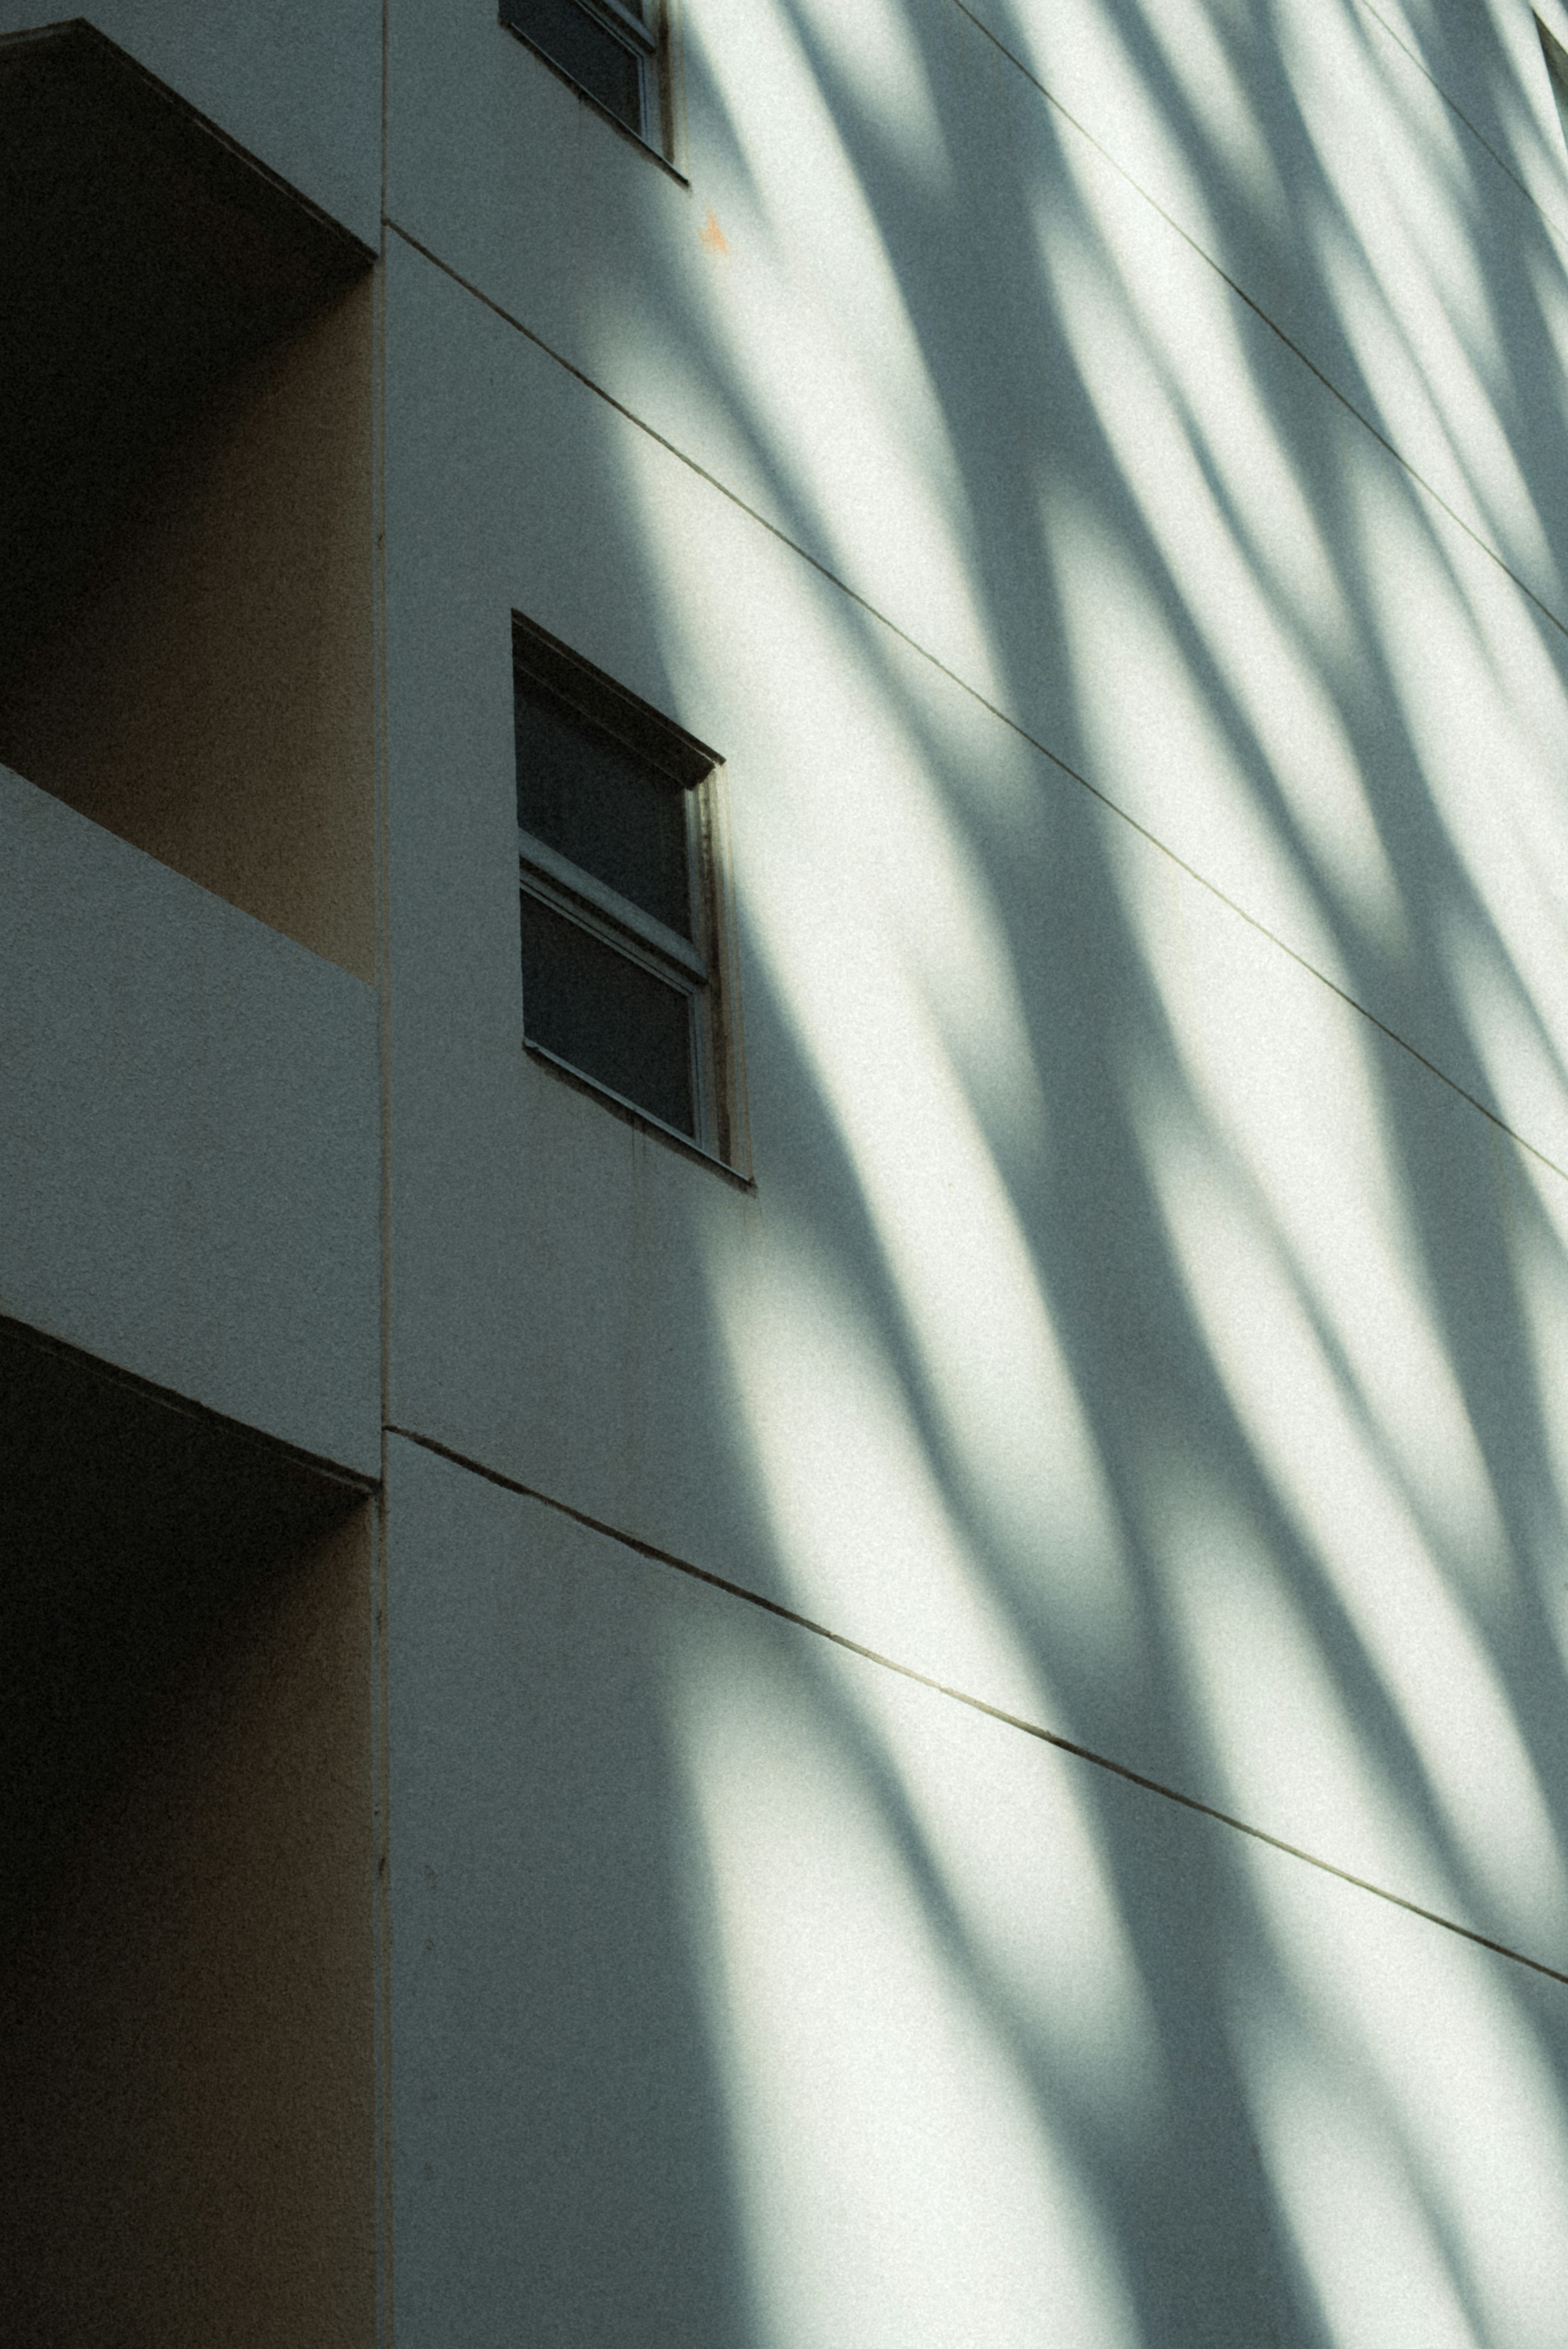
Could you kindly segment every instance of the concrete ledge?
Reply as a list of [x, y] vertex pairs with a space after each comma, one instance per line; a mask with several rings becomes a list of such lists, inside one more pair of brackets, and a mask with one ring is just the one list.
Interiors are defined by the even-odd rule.
[[0, 771], [0, 1312], [323, 1459], [374, 1478], [379, 1464], [379, 1129], [377, 1004], [373, 989], [181, 876], [3, 768]]

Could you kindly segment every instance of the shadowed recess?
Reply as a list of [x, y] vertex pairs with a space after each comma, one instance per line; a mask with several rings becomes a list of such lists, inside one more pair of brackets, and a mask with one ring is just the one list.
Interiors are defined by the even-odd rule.
[[167, 1681], [195, 1652], [224, 1606], [258, 1577], [283, 1564], [360, 1504], [366, 1487], [266, 1439], [10, 1322], [0, 1322], [0, 1939], [8, 1937], [32, 1909], [86, 1807], [111, 1779]]
[[6, 324], [0, 373], [0, 537], [8, 551], [0, 587], [0, 689], [26, 641], [57, 615], [88, 569], [108, 526], [158, 455], [211, 391], [243, 361], [362, 275], [373, 255], [84, 21], [0, 38], [0, 208], [7, 225], [0, 254], [0, 313]]

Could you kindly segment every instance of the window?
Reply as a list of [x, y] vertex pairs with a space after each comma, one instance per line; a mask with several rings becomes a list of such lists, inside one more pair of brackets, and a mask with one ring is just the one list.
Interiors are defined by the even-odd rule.
[[500, 19], [588, 98], [655, 151], [664, 146], [659, 67], [660, 44], [655, 23], [662, 0], [501, 0]]
[[577, 1078], [618, 1105], [734, 1168], [739, 1156], [733, 988], [714, 838], [717, 755], [531, 624], [516, 619], [512, 636], [525, 1047]]

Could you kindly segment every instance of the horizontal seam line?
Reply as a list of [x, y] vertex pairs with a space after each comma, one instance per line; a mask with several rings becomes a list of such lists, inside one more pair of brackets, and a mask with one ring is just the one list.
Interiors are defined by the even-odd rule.
[[797, 1610], [614, 1526], [430, 1437], [388, 1422], [386, 1430], [502, 1489], [537, 1502], [637, 1555], [721, 1591], [947, 1699], [1217, 1823], [1539, 1974], [1568, 1987], [1568, 1973], [1346, 1869], [1285, 1840], [1064, 1735], [884, 1654]]
[[1389, 21], [1370, 0], [1360, 0], [1361, 6], [1411, 64], [1523, 197], [1553, 236], [1561, 241], [1565, 233], [1530, 187], [1511, 167]]
[[1285, 347], [1488, 559], [1491, 561], [1559, 633], [1568, 638], [1568, 626], [1505, 560], [1448, 502], [1359, 407], [1193, 236], [1152, 196], [1073, 113], [962, 0], [951, 3], [981, 33], [1062, 119], [1070, 125], [1123, 181]]
[[[1359, 5], [1424, 78], [1443, 105], [1449, 109], [1538, 216], [1552, 235], [1561, 242], [1566, 233], [1533, 191], [1519, 175], [1371, 0], [1359, 0]], [[954, 0], [954, 5], [1017, 71], [1097, 148], [1100, 144], [982, 19], [962, 0]], [[1154, 202], [1102, 146], [1099, 150], [1147, 201]]]
[[[1300, 953], [1196, 869], [1110, 796], [953, 669], [826, 564], [699, 463], [557, 350], [543, 338], [389, 218], [385, 224], [404, 242], [482, 305], [623, 418], [790, 551], [916, 655], [1097, 801], [1107, 811], [1127, 825], [1211, 895], [1398, 1046], [1536, 1160], [1562, 1179], [1568, 1180], [1568, 1172], [1497, 1112], [1467, 1091], [1465, 1087]], [[1494, 554], [1491, 557], [1507, 577], [1514, 576]], [[1321, 378], [1336, 398], [1344, 398], [1326, 378]], [[1405, 463], [1389, 443], [1383, 442], [1399, 464]], [[1540, 607], [1554, 626], [1560, 626], [1543, 605]], [[1528, 597], [1532, 592], [1520, 582], [1514, 582]], [[1343, 401], [1352, 415], [1358, 414], [1347, 401]], [[953, 0], [953, 5], [962, 7], [962, 0]], [[1366, 429], [1380, 440], [1369, 424]], [[1406, 467], [1420, 486], [1419, 478]], [[1302, 360], [1315, 374], [1309, 360]]]

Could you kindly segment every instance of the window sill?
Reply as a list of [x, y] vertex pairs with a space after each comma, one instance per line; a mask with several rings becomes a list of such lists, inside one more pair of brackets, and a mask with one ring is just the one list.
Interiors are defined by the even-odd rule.
[[601, 100], [518, 26], [503, 21], [501, 28], [533, 55], [585, 105], [624, 139], [646, 156], [682, 188], [689, 190], [691, 181], [659, 148], [655, 147]]
[[714, 1171], [738, 1190], [756, 1195], [756, 1182], [688, 1136], [629, 1101], [544, 1047], [525, 1038], [522, 1048], [527, 1057], [629, 1123], [681, 1154]]

